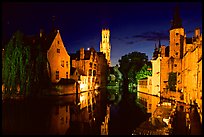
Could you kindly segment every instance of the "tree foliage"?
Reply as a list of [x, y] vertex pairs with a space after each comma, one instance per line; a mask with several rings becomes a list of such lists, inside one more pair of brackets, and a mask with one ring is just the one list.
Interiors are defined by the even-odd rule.
[[123, 56], [122, 57], [119, 61], [120, 67], [121, 68], [119, 68], [122, 74], [123, 74], [123, 78], [126, 79], [128, 78], [131, 79], [135, 80], [135, 75], [142, 67], [146, 62], [147, 64], [148, 58], [148, 56], [144, 53], [139, 52], [135, 51], [135, 52], [130, 53]]
[[[2, 71], [2, 81], [5, 87], [5, 89], [4, 93], [6, 97], [10, 97], [15, 95], [18, 94], [22, 95], [26, 96], [31, 95], [31, 92], [35, 92], [40, 91], [40, 89], [44, 89], [48, 85], [49, 81], [49, 77], [47, 75], [46, 70], [47, 70], [46, 66], [47, 60], [46, 56], [44, 56], [42, 51], [39, 45], [31, 49], [31, 45], [26, 45], [24, 41], [24, 34], [19, 31], [17, 31], [13, 36], [7, 45], [5, 46], [4, 53], [2, 61], [3, 62]], [[20, 86], [20, 90], [17, 94], [17, 87]], [[33, 51], [37, 52], [36, 56], [34, 56]], [[36, 87], [40, 88], [37, 91], [36, 88]]]
[[145, 78], [147, 78], [147, 76], [152, 76], [152, 70], [149, 70], [147, 69], [152, 67], [150, 65], [149, 67], [146, 63], [141, 69], [140, 71], [136, 73], [136, 79], [139, 80]]
[[177, 73], [173, 72], [171, 72], [169, 73], [168, 82], [168, 87], [170, 90], [171, 91], [176, 91], [176, 87], [177, 77]]
[[30, 51], [29, 47], [24, 47], [23, 44], [23, 34], [19, 31], [17, 31], [13, 36], [6, 47], [5, 47], [3, 60], [2, 77], [3, 82], [5, 87], [5, 95], [11, 96], [16, 94], [17, 92], [17, 86], [20, 85], [20, 94], [23, 94], [23, 90], [25, 94], [28, 93], [29, 79], [28, 75], [29, 75], [28, 69], [27, 68], [29, 63], [30, 55]]

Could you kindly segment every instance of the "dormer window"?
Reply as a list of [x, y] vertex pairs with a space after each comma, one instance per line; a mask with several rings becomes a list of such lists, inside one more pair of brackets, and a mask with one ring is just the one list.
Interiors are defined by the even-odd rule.
[[59, 46], [59, 42], [58, 40], [58, 44]]

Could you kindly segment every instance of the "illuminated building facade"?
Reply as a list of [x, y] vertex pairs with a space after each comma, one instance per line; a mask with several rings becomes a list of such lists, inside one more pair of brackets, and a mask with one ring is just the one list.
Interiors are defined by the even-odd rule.
[[[202, 124], [202, 35], [199, 28], [195, 28], [194, 36], [190, 38], [187, 37], [181, 22], [181, 18], [179, 16], [178, 11], [176, 11], [173, 20], [172, 25], [169, 31], [170, 37], [169, 35], [170, 41], [169, 46], [165, 47], [159, 45], [159, 48], [155, 48], [151, 62], [152, 62], [152, 82], [152, 87], [153, 93], [160, 93], [161, 97], [185, 103], [187, 105], [196, 103], [198, 106], [198, 111], [200, 115], [201, 121]], [[174, 74], [175, 88], [174, 90], [171, 90], [169, 80], [172, 73]], [[155, 89], [156, 85], [160, 88]]]
[[102, 41], [100, 43], [100, 52], [101, 52], [105, 53], [105, 57], [106, 57], [109, 68], [111, 65], [111, 58], [110, 60], [111, 56], [110, 54], [111, 52], [110, 36], [110, 30], [108, 29], [102, 29]]
[[55, 83], [59, 82], [61, 78], [69, 79], [70, 77], [70, 57], [63, 43], [59, 30], [53, 30], [48, 37], [48, 41], [47, 41], [50, 46], [47, 52], [47, 56], [49, 63], [51, 71], [51, 80], [54, 84]]
[[76, 54], [72, 54], [71, 57], [72, 63], [72, 67], [73, 67], [80, 70], [84, 72], [84, 73], [87, 77], [88, 83], [88, 90], [94, 90], [96, 85], [97, 82], [98, 84], [97, 78], [96, 80], [97, 76], [98, 64], [98, 58], [97, 53], [94, 48], [90, 48], [89, 50], [84, 50], [84, 48], [81, 48]]
[[158, 102], [159, 104], [160, 98], [157, 96], [152, 96], [156, 94], [153, 94], [153, 88], [152, 90], [153, 85], [152, 82], [153, 84], [152, 78], [151, 76], [147, 76], [149, 77], [139, 80], [138, 81], [137, 91], [140, 91], [138, 92], [139, 102], [146, 108], [146, 112], [151, 114], [151, 116], [152, 116], [157, 107]]

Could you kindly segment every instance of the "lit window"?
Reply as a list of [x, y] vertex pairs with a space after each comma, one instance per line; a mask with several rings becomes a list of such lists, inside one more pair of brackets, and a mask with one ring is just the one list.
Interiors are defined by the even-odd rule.
[[92, 74], [92, 70], [90, 68], [89, 70], [89, 76], [93, 75]]
[[68, 78], [68, 72], [66, 72], [66, 78]]
[[56, 71], [56, 80], [59, 80], [59, 71]]
[[93, 71], [93, 76], [96, 76], [96, 70]]
[[90, 62], [90, 67], [92, 67], [92, 62]]
[[68, 69], [68, 61], [66, 61], [66, 66]]
[[61, 61], [61, 66], [64, 67], [64, 60]]
[[60, 53], [60, 49], [57, 49], [57, 53]]

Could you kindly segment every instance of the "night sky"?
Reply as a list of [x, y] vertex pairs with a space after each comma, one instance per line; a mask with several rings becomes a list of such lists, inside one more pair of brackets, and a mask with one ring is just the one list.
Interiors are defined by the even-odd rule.
[[4, 3], [2, 5], [2, 32], [3, 40], [9, 37], [18, 29], [28, 35], [39, 33], [41, 27], [48, 34], [52, 27], [52, 16], [55, 16], [55, 26], [59, 28], [61, 36], [68, 53], [74, 53], [82, 47], [86, 49], [93, 46], [98, 52], [101, 39], [101, 32], [102, 28], [109, 28], [111, 34], [110, 38], [111, 46], [111, 59], [112, 65], [117, 64], [120, 57], [131, 52], [136, 51], [142, 52], [147, 54], [150, 61], [156, 42], [157, 46], [160, 38], [162, 46], [163, 44], [169, 46], [169, 30], [171, 26], [171, 20], [173, 19], [174, 9], [176, 5], [179, 5], [183, 26], [188, 37], [192, 36], [195, 28], [198, 27], [202, 28], [202, 2], [186, 2], [180, 3], [176, 2], [172, 3], [167, 2], [163, 3], [156, 2], [148, 3], [150, 2], [141, 3], [143, 2], [121, 3], [120, 2], [114, 3], [95, 3], [91, 2], [81, 3], [50, 3], [52, 2], [46, 3]]

